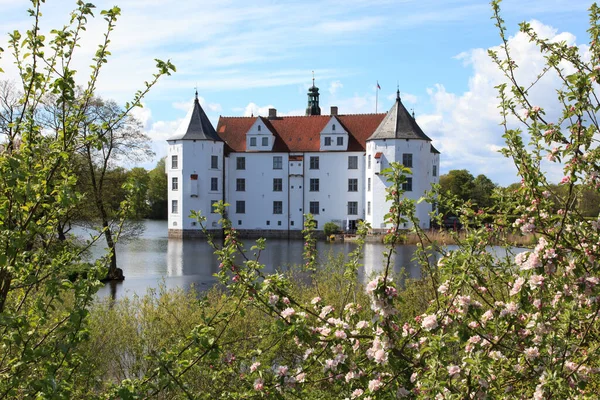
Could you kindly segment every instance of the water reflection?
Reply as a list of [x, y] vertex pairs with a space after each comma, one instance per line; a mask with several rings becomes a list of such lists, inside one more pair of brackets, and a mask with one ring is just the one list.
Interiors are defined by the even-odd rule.
[[[219, 263], [211, 248], [205, 241], [197, 239], [168, 239], [167, 234], [167, 224], [162, 221], [147, 221], [145, 233], [139, 238], [118, 245], [118, 264], [124, 271], [126, 278], [124, 282], [108, 284], [100, 290], [99, 297], [109, 296], [116, 298], [137, 294], [142, 295], [149, 289], [155, 289], [162, 285], [168, 288], [181, 287], [187, 289], [193, 285], [202, 291], [217, 282], [213, 275], [217, 271]], [[270, 239], [260, 255], [260, 260], [265, 266], [265, 272], [285, 270], [294, 265], [302, 264], [303, 241], [295, 240]], [[380, 243], [366, 243], [364, 250], [363, 267], [359, 272], [359, 280], [363, 282], [373, 275], [382, 270], [386, 261], [382, 255], [386, 248]], [[404, 269], [407, 277], [416, 278], [420, 275], [420, 267], [412, 259], [417, 246], [399, 246], [392, 258], [393, 271], [397, 273]], [[317, 246], [322, 262], [330, 255], [347, 254], [356, 248], [356, 244], [351, 242], [337, 242], [333, 243], [319, 242]], [[102, 245], [92, 249], [92, 256], [97, 257], [103, 253]], [[253, 255], [249, 249], [253, 245], [253, 241], [246, 241], [245, 245], [249, 256]]]

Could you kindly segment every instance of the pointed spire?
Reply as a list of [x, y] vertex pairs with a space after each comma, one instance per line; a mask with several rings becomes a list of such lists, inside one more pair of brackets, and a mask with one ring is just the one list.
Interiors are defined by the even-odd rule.
[[306, 111], [306, 116], [313, 115], [321, 115], [321, 110], [319, 104], [319, 89], [315, 86], [315, 82], [314, 71], [312, 71], [312, 75], [313, 85], [308, 90], [308, 103]]
[[396, 101], [375, 131], [367, 140], [382, 139], [414, 139], [432, 141], [422, 130], [415, 121], [413, 109], [412, 118], [411, 115], [404, 106], [401, 101], [399, 88], [398, 87]]
[[223, 141], [217, 134], [215, 130], [199, 102], [198, 93], [196, 88], [194, 103], [192, 108], [181, 125], [178, 128], [174, 136], [167, 140], [206, 140]]

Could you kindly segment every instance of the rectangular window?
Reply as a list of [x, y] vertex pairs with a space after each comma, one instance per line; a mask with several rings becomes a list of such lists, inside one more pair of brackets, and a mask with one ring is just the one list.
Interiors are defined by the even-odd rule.
[[251, 137], [250, 140], [250, 145], [251, 147], [255, 147], [257, 142], [256, 141], [256, 137]]
[[412, 177], [407, 177], [406, 180], [406, 182], [402, 184], [402, 188], [403, 190], [408, 192], [412, 191]]
[[348, 205], [348, 215], [357, 215], [358, 213], [358, 202], [348, 202], [347, 207]]
[[177, 155], [173, 155], [172, 158], [172, 163], [171, 168], [173, 169], [177, 169], [178, 167], [178, 157]]
[[325, 137], [324, 140], [324, 145], [327, 146], [331, 146], [331, 137]]
[[358, 156], [348, 156], [348, 169], [358, 169]]
[[309, 205], [309, 210], [310, 214], [317, 215], [319, 214], [319, 202], [310, 202]]
[[218, 191], [218, 178], [214, 177], [212, 177], [211, 180], [211, 191]]
[[178, 189], [178, 179], [177, 177], [173, 177], [172, 180], [172, 189], [173, 191], [177, 191]]
[[403, 156], [403, 162], [402, 162], [405, 167], [412, 168], [413, 166], [413, 154], [409, 153], [404, 153]]
[[371, 202], [369, 202], [371, 201], [367, 202], [367, 215], [371, 215]]
[[239, 170], [245, 170], [246, 168], [245, 157], [238, 157], [236, 160], [236, 169]]
[[241, 191], [241, 192], [245, 191], [245, 179], [243, 178], [237, 178], [236, 181], [236, 191]]
[[237, 202], [236, 200], [236, 213], [239, 214], [245, 214], [245, 201], [238, 200]]
[[282, 214], [283, 212], [283, 202], [281, 201], [273, 201], [273, 214]]
[[174, 214], [178, 214], [178, 200], [172, 200], [172, 213]]
[[338, 138], [337, 136], [337, 146], [343, 146], [343, 138], [344, 140], [343, 136], [339, 136]]
[[370, 169], [371, 167], [371, 155], [368, 155], [368, 163], [367, 168]]
[[371, 190], [371, 178], [368, 178], [367, 185], [367, 191], [370, 192]]
[[218, 202], [218, 200], [211, 200], [210, 212], [212, 213], [216, 213], [216, 209], [215, 207]]
[[433, 165], [433, 167], [432, 176], [436, 177], [437, 175], [437, 165]]
[[282, 169], [282, 156], [274, 156], [273, 159], [273, 169]]
[[319, 190], [319, 179], [317, 178], [311, 178], [310, 181], [310, 191], [313, 192], [318, 192]]
[[218, 156], [213, 155], [212, 157], [211, 155], [211, 169], [218, 169]]
[[317, 156], [311, 156], [310, 159], [309, 165], [309, 169], [314, 170], [318, 170], [319, 168], [319, 157]]
[[268, 146], [269, 142], [268, 137], [263, 137], [262, 140], [262, 146]]
[[348, 179], [348, 191], [351, 192], [357, 192], [358, 190], [358, 179], [354, 179], [350, 178], [352, 179]]
[[273, 181], [273, 191], [276, 192], [281, 192], [282, 190], [282, 178], [274, 178]]

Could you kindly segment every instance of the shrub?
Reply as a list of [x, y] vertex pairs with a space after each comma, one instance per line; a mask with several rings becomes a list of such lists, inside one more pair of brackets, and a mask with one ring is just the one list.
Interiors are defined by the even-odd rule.
[[328, 222], [323, 225], [323, 229], [324, 233], [326, 236], [330, 236], [336, 234], [338, 234], [341, 230], [341, 229], [336, 223], [332, 222]]

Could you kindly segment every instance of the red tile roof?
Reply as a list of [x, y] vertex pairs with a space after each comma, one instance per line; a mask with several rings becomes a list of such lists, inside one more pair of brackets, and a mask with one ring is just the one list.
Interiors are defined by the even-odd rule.
[[374, 157], [376, 159], [380, 159], [383, 154], [382, 152], [377, 152]]
[[[278, 117], [274, 119], [260, 118], [275, 136], [275, 142], [273, 148], [273, 152], [316, 152], [320, 150], [320, 133], [332, 116], [328, 115], [320, 116], [298, 116]], [[357, 114], [355, 115], [338, 115], [337, 118], [349, 134], [348, 151], [365, 151], [366, 141], [373, 133], [387, 114]], [[217, 128], [217, 134], [227, 143], [228, 151], [241, 152], [246, 152], [246, 142], [245, 135], [254, 123], [257, 117], [224, 117], [220, 116]]]

